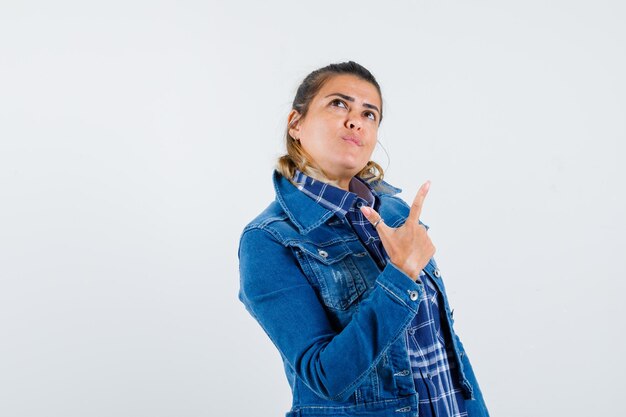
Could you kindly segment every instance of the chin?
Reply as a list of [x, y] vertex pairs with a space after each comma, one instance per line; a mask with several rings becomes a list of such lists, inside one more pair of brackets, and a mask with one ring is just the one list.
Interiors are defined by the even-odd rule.
[[341, 158], [343, 159], [335, 160], [333, 164], [335, 169], [333, 170], [337, 173], [343, 172], [342, 176], [347, 175], [353, 176], [357, 174], [366, 166], [369, 159], [364, 161], [360, 161], [353, 158]]
[[355, 172], [355, 175], [361, 171], [366, 166], [368, 161], [364, 161], [366, 162], [358, 163], [345, 164], [345, 169], [351, 171]]

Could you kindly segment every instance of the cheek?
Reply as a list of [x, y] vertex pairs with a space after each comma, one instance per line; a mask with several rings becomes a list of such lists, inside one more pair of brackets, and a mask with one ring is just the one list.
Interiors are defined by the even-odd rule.
[[328, 151], [329, 147], [329, 143], [326, 139], [327, 135], [325, 135], [323, 131], [314, 127], [315, 126], [310, 126], [308, 132], [302, 132], [303, 134], [300, 141], [302, 148], [310, 155], [315, 159], [319, 159]]
[[323, 119], [318, 119], [320, 120], [311, 121], [303, 127], [302, 134], [302, 138], [308, 141], [310, 146], [314, 143], [318, 143], [322, 142], [327, 141], [332, 134], [336, 129], [327, 121]]

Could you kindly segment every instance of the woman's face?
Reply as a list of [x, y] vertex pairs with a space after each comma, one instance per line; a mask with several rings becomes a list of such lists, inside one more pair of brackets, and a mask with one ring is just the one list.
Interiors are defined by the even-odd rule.
[[[381, 99], [375, 86], [353, 75], [336, 75], [328, 80], [311, 102], [306, 117], [299, 120], [295, 126], [289, 130], [291, 136], [300, 140], [301, 146], [314, 159], [314, 163], [322, 169], [331, 180], [337, 180], [341, 184], [346, 186], [351, 178], [363, 169], [371, 157], [376, 143], [380, 115]], [[289, 123], [299, 114], [293, 109], [289, 116]]]

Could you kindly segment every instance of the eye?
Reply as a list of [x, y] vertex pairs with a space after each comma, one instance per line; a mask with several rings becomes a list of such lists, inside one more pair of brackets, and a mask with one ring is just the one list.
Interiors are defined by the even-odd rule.
[[369, 116], [367, 117], [371, 116], [370, 118], [375, 121], [376, 119], [376, 114], [370, 111], [366, 111], [368, 112], [364, 112]]
[[342, 104], [344, 108], [348, 108], [347, 107], [344, 101], [343, 101], [339, 99], [334, 99], [329, 103], [331, 104], [338, 103]]

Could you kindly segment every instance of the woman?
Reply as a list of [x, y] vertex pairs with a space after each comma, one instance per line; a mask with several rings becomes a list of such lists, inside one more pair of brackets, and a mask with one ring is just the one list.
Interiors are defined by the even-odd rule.
[[396, 195], [400, 190], [384, 182], [382, 168], [371, 160], [383, 111], [380, 87], [370, 71], [351, 61], [322, 68], [310, 73], [298, 88], [288, 120], [286, 135], [287, 154], [281, 157], [273, 177], [277, 198], [243, 230], [239, 249], [241, 284], [239, 298], [265, 331], [280, 352], [293, 396], [293, 406], [286, 416], [489, 416], [481, 392], [462, 344], [452, 328], [453, 321], [441, 275], [433, 256], [435, 249], [419, 217], [430, 183], [422, 185], [410, 207]]

